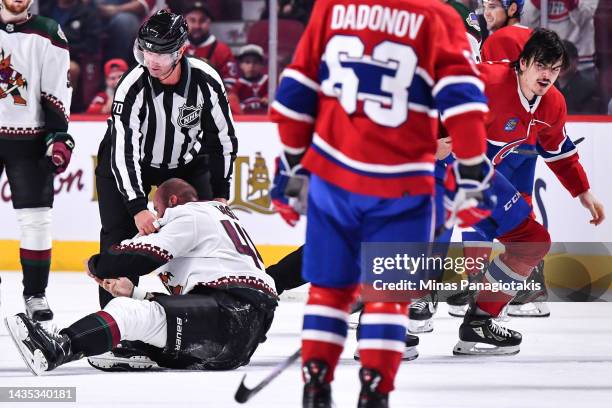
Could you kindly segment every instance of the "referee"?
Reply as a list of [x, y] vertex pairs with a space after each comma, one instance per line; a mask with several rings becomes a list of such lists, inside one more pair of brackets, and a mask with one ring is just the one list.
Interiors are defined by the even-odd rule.
[[[182, 16], [160, 10], [140, 27], [134, 53], [139, 64], [124, 74], [115, 93], [107, 131], [98, 151], [98, 164], [95, 172], [101, 222], [100, 253], [137, 233], [146, 234], [156, 232], [155, 215], [146, 208], [151, 187], [174, 177], [182, 178], [195, 187], [200, 199], [215, 199], [223, 201], [229, 197], [229, 184], [237, 148], [234, 126], [222, 81], [216, 71], [206, 63], [198, 59], [184, 56], [187, 26]], [[104, 290], [100, 290], [100, 302], [103, 307], [113, 298]], [[144, 256], [156, 256], [152, 251], [143, 251]], [[135, 275], [129, 278], [137, 285], [139, 278]]]

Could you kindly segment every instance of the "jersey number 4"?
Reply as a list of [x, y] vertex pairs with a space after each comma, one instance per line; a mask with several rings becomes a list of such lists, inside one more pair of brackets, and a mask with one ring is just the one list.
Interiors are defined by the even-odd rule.
[[251, 257], [257, 268], [263, 270], [263, 261], [261, 256], [246, 231], [237, 223], [227, 220], [220, 221], [232, 242], [233, 242], [238, 253]]
[[364, 54], [365, 46], [358, 36], [336, 35], [327, 44], [325, 52], [325, 59], [329, 72], [329, 77], [321, 82], [321, 90], [325, 95], [338, 98], [339, 102], [348, 114], [356, 113], [358, 100], [364, 100], [363, 109], [368, 118], [379, 125], [390, 127], [397, 127], [406, 121], [408, 117], [408, 89], [411, 85], [418, 61], [417, 55], [410, 46], [390, 41], [384, 41], [373, 48], [371, 56]]

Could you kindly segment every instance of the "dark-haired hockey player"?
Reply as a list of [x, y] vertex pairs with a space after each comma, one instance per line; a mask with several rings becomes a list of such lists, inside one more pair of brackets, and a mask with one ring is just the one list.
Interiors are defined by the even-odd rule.
[[2, 0], [0, 11], [0, 175], [5, 171], [10, 185], [12, 201], [20, 228], [20, 259], [23, 271], [23, 294], [27, 316], [39, 321], [48, 321], [54, 317], [44, 294], [48, 283], [51, 260], [51, 211], [54, 199], [53, 179], [55, 174], [63, 172], [68, 165], [75, 142], [67, 133], [72, 89], [68, 78], [69, 66], [69, 57], [67, 40], [59, 25], [54, 20], [28, 13], [33, 0]]
[[[116, 296], [103, 310], [89, 315], [56, 333], [50, 333], [22, 313], [5, 319], [10, 333], [26, 363], [36, 375], [85, 356], [95, 356], [109, 351], [123, 340], [144, 342], [147, 357], [164, 367], [219, 370], [236, 368], [247, 363], [269, 328], [277, 302], [273, 279], [265, 273], [263, 262], [239, 220], [227, 206], [217, 201], [199, 201], [195, 189], [182, 180], [172, 179], [160, 185], [155, 194], [154, 200], [161, 227], [157, 233], [137, 237], [112, 246], [105, 252], [90, 259], [90, 271], [94, 276], [103, 271], [106, 279], [98, 279], [99, 284]], [[145, 293], [126, 278], [107, 278], [128, 270], [144, 275], [162, 266], [163, 270], [159, 275], [171, 295]], [[116, 357], [106, 367], [103, 359], [93, 363], [99, 368], [121, 368]], [[150, 360], [133, 360], [137, 365], [146, 366]]]

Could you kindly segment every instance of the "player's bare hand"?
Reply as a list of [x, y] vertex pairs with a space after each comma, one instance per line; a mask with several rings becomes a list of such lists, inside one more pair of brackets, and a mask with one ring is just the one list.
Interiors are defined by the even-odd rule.
[[89, 267], [88, 261], [84, 261], [84, 267], [87, 274], [87, 276], [88, 276], [94, 280], [98, 285], [102, 286], [102, 280], [93, 274]]
[[224, 198], [216, 197], [218, 198], [213, 198], [213, 201], [217, 201], [223, 203], [223, 204], [227, 205], [227, 200]]
[[438, 139], [437, 143], [436, 158], [438, 160], [443, 160], [450, 154], [452, 150], [452, 146], [451, 139], [450, 137], [446, 137]]
[[137, 228], [140, 235], [148, 235], [157, 231], [158, 229], [155, 223], [157, 219], [155, 215], [151, 211], [147, 210], [143, 210], [134, 216], [135, 224]]
[[117, 279], [104, 279], [101, 286], [112, 295], [115, 297], [131, 297], [134, 288], [134, 284], [126, 277], [122, 277]]
[[593, 218], [588, 222], [596, 226], [602, 223], [605, 218], [604, 207], [603, 205], [589, 190], [579, 195], [578, 197], [583, 207], [589, 210]]

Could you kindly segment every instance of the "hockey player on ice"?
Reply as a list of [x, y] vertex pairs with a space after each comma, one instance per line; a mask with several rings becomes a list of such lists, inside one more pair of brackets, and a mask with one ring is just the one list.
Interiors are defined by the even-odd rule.
[[144, 275], [160, 268], [160, 275], [171, 295], [146, 293], [126, 278], [97, 280], [99, 284], [116, 297], [101, 311], [88, 315], [56, 333], [49, 332], [23, 314], [7, 317], [6, 322], [10, 334], [29, 368], [37, 375], [71, 361], [108, 352], [123, 340], [144, 342], [138, 359], [110, 353], [89, 361], [97, 368], [115, 370], [151, 367], [154, 362], [163, 367], [218, 370], [233, 369], [246, 364], [271, 325], [277, 298], [273, 279], [265, 273], [263, 263], [246, 232], [230, 208], [217, 201], [197, 201], [197, 194], [193, 187], [180, 179], [170, 179], [160, 185], [154, 196], [154, 203], [159, 216], [160, 232], [123, 241], [89, 261], [92, 276], [104, 269], [104, 277], [128, 270]]
[[10, 186], [12, 202], [20, 229], [20, 259], [23, 271], [23, 292], [26, 314], [35, 320], [48, 321], [54, 318], [45, 295], [51, 263], [51, 211], [54, 199], [53, 176], [62, 172], [68, 167], [75, 140], [67, 133], [72, 91], [68, 77], [69, 67], [69, 56], [67, 40], [59, 25], [51, 19], [28, 13], [33, 0], [1, 0], [0, 7], [0, 176], [5, 171]]
[[532, 32], [530, 28], [520, 24], [520, 20], [525, 0], [482, 0], [484, 18], [486, 22], [486, 27], [490, 34], [486, 38], [483, 42], [481, 50], [481, 55], [482, 61], [503, 61], [501, 60], [513, 61], [517, 60], [519, 54]]

